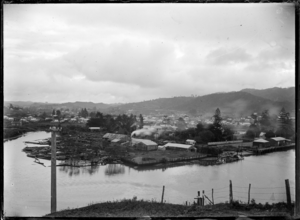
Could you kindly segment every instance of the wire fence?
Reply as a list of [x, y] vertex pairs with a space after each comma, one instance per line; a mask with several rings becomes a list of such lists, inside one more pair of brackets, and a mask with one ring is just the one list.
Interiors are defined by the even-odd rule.
[[[228, 185], [220, 188], [216, 188], [208, 189], [202, 191], [204, 203], [204, 205], [211, 204], [211, 200], [215, 204], [219, 203], [223, 203], [233, 201], [238, 201], [245, 204], [252, 203], [260, 203], [262, 204], [269, 203], [269, 204], [281, 202], [288, 203], [288, 195], [290, 198], [291, 203], [295, 202], [295, 185], [294, 181], [290, 181], [290, 183], [288, 179], [288, 185], [285, 185], [283, 180], [283, 186], [267, 187], [262, 187], [254, 185], [243, 186], [239, 186], [232, 184], [232, 186]], [[289, 190], [286, 189], [289, 188]]]

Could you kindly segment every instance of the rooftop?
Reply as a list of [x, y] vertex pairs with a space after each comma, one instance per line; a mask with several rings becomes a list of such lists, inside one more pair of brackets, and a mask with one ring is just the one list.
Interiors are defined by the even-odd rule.
[[156, 145], [158, 144], [150, 140], [146, 139], [138, 139], [132, 138], [132, 142], [133, 144], [138, 143], [142, 143], [146, 145]]
[[180, 148], [188, 149], [193, 146], [191, 145], [184, 144], [172, 143], [168, 143], [163, 146], [167, 147], [171, 147]]
[[254, 142], [259, 143], [267, 143], [269, 142], [263, 139], [257, 139], [255, 140], [254, 141]]

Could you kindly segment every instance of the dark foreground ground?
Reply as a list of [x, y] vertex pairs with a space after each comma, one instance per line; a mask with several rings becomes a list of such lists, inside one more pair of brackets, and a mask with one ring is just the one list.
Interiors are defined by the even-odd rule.
[[294, 219], [289, 213], [286, 203], [279, 203], [270, 205], [268, 204], [263, 205], [261, 204], [252, 204], [248, 205], [235, 202], [231, 205], [227, 203], [212, 205], [201, 206], [193, 205], [189, 206], [173, 204], [162, 204], [158, 202], [144, 201], [142, 200], [138, 201], [133, 199], [131, 200], [126, 200], [93, 204], [87, 206], [82, 208], [62, 210], [51, 214], [46, 215], [46, 217], [143, 217], [146, 219], [152, 217], [194, 217], [209, 217], [209, 219], [221, 219], [219, 218], [225, 219]]

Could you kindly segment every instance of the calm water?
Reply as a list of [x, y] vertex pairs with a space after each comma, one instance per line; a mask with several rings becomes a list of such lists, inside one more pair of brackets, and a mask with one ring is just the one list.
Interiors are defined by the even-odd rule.
[[[229, 179], [233, 184], [233, 198], [243, 201], [247, 201], [249, 183], [251, 183], [251, 197], [258, 202], [271, 202], [286, 201], [284, 180], [289, 178], [291, 187], [292, 198], [294, 201], [295, 179], [295, 150], [290, 150], [283, 152], [276, 152], [262, 156], [255, 156], [247, 157], [243, 160], [233, 163], [216, 166], [201, 166], [197, 164], [193, 164], [177, 167], [144, 171], [138, 171], [125, 166], [116, 164], [97, 167], [74, 168], [66, 167], [57, 167], [57, 210], [81, 207], [96, 202], [118, 200], [125, 198], [132, 198], [136, 195], [138, 199], [143, 199], [161, 201], [162, 185], [165, 185], [165, 198], [166, 202], [181, 204], [187, 201], [192, 203], [198, 191], [205, 190], [207, 196], [211, 199], [213, 187], [215, 202], [227, 201], [229, 196]], [[24, 141], [35, 140], [50, 137], [50, 133], [42, 132], [34, 132], [4, 144], [4, 210], [6, 216], [40, 216], [50, 213], [50, 160], [40, 160], [45, 163], [46, 167], [35, 163], [33, 158], [29, 158], [22, 150], [26, 145]]]

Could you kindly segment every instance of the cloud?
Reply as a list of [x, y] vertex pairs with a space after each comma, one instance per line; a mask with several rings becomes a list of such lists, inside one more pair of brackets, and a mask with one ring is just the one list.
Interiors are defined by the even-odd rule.
[[292, 86], [294, 82], [294, 61], [295, 53], [294, 30], [294, 12], [285, 4], [259, 5], [232, 4], [216, 5], [164, 4], [154, 5], [128, 4], [122, 5], [108, 4], [78, 5], [20, 4], [18, 5], [4, 5], [4, 87], [5, 99], [16, 100], [27, 100], [55, 102], [71, 101], [118, 102], [134, 102], [163, 97], [186, 96], [193, 94], [202, 95], [217, 92], [235, 91], [248, 87], [260, 89], [277, 86]]
[[247, 62], [251, 62], [252, 58], [252, 55], [246, 52], [245, 49], [239, 48], [223, 48], [223, 47], [212, 51], [206, 56], [207, 60], [212, 64], [220, 65], [227, 64], [234, 64]]
[[118, 42], [113, 42], [109, 45], [99, 44], [91, 45], [87, 47], [80, 48], [80, 49], [63, 57], [69, 64], [74, 66], [74, 68], [88, 79], [94, 81], [106, 81], [130, 84], [146, 87], [155, 87], [161, 84], [168, 67], [175, 58], [175, 54], [173, 46], [170, 44], [165, 42], [136, 40], [135, 41], [128, 39]]

